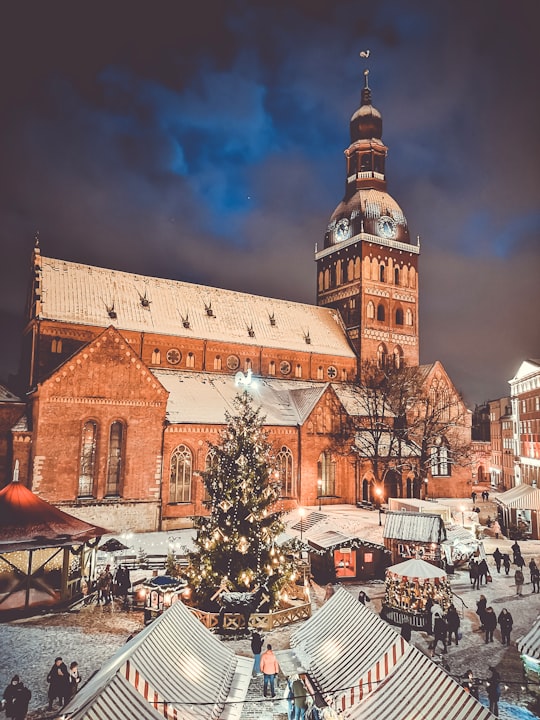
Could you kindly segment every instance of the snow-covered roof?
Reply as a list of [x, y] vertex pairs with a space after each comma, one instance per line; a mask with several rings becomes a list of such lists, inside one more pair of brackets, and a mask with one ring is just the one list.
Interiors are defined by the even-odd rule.
[[294, 537], [301, 538], [305, 545], [318, 552], [324, 552], [342, 547], [363, 547], [377, 548], [384, 552], [388, 552], [384, 546], [380, 544], [380, 534], [375, 529], [363, 526], [360, 530], [360, 522], [332, 514], [328, 515], [321, 512], [314, 511], [302, 516], [300, 514], [300, 508], [292, 511], [285, 516], [285, 531], [278, 542], [284, 542]]
[[423, 720], [437, 720], [448, 717], [448, 710], [452, 707], [452, 717], [461, 720], [488, 720], [493, 716], [455, 681], [425, 655], [404, 640], [396, 630], [381, 619], [341, 586], [326, 603], [291, 636], [291, 644], [298, 659], [327, 702], [342, 713], [345, 720], [409, 720], [412, 713]]
[[424, 580], [424, 579], [443, 578], [447, 576], [445, 571], [419, 558], [412, 558], [387, 568], [386, 572], [391, 575], [413, 579]]
[[540, 661], [540, 616], [539, 616], [527, 634], [517, 640], [517, 647], [521, 655], [526, 655], [539, 661]]
[[0, 383], [0, 402], [23, 402], [19, 397], [14, 394], [6, 387]]
[[190, 339], [194, 338], [304, 352], [348, 358], [355, 358], [338, 312], [332, 309], [167, 279], [162, 279], [49, 258], [40, 257], [41, 299], [38, 318], [103, 327], [113, 325], [120, 330], [163, 334]]
[[443, 521], [440, 515], [431, 513], [401, 512], [387, 512], [383, 536], [384, 538], [410, 541], [440, 543], [446, 539], [446, 532]]
[[540, 510], [540, 489], [526, 484], [520, 484], [497, 496], [493, 496], [496, 502], [508, 508], [535, 510]]
[[[177, 602], [118, 651], [81, 689], [63, 710], [63, 716], [72, 720], [131, 717], [152, 720], [157, 717], [181, 717], [185, 720], [238, 720], [251, 678], [253, 659], [237, 656], [207, 629], [181, 601]], [[135, 714], [126, 711], [122, 715], [116, 690], [121, 690], [130, 706], [139, 708]]]
[[328, 386], [327, 384], [307, 381], [273, 379], [269, 378], [254, 378], [249, 386], [236, 386], [234, 376], [223, 374], [213, 374], [157, 369], [150, 370], [169, 393], [167, 408], [167, 419], [169, 423], [202, 423], [223, 424], [225, 420], [225, 411], [234, 411], [233, 402], [236, 396], [245, 389], [253, 398], [255, 405], [261, 407], [266, 425], [293, 426], [304, 423], [307, 417]]

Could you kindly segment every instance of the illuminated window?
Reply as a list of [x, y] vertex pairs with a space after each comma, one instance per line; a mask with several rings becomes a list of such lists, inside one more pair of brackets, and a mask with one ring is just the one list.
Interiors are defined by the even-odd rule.
[[374, 319], [375, 315], [375, 307], [374, 303], [370, 300], [367, 305], [366, 313], [368, 319]]
[[54, 338], [51, 343], [51, 352], [55, 354], [59, 354], [62, 353], [62, 340], [59, 338]]
[[94, 487], [96, 463], [97, 425], [96, 421], [87, 421], [84, 425], [82, 431], [80, 461], [79, 480], [78, 497], [92, 497], [94, 493]]
[[302, 377], [302, 366], [299, 364], [298, 363], [295, 367], [295, 377], [300, 378]]
[[244, 371], [246, 371], [252, 369], [252, 360], [248, 358], [246, 358], [244, 364]]
[[174, 451], [171, 457], [170, 466], [170, 485], [169, 502], [174, 503], [191, 502], [192, 468], [192, 452], [184, 445], [180, 445]]
[[377, 350], [377, 362], [378, 366], [382, 368], [386, 367], [387, 364], [388, 352], [386, 347], [382, 342], [379, 346]]
[[189, 368], [194, 368], [195, 362], [195, 358], [194, 354], [191, 352], [187, 354], [186, 359], [186, 367]]
[[161, 356], [160, 351], [157, 347], [152, 353], [152, 357], [151, 362], [153, 364], [160, 364], [161, 360]]
[[222, 361], [221, 356], [217, 355], [214, 359], [214, 370], [221, 370], [222, 368]]
[[277, 456], [277, 470], [281, 487], [281, 497], [294, 497], [293, 461], [293, 457], [292, 453], [288, 447], [283, 446]]
[[413, 324], [413, 314], [411, 310], [407, 308], [405, 316], [406, 318], [406, 323], [408, 326], [412, 326]]
[[336, 496], [336, 464], [327, 450], [319, 455], [318, 466], [318, 487], [320, 487], [320, 495], [324, 497], [332, 496]]
[[433, 476], [451, 476], [451, 464], [447, 445], [442, 442], [442, 443], [431, 448], [431, 471]]
[[268, 374], [272, 376], [275, 376], [276, 372], [276, 365], [275, 361], [271, 360], [269, 364]]
[[341, 379], [343, 382], [347, 381], [347, 370], [343, 368], [341, 371]]
[[324, 378], [324, 368], [321, 366], [320, 365], [317, 369], [317, 379], [319, 380], [323, 380]]
[[116, 421], [110, 426], [108, 461], [107, 469], [106, 496], [120, 496], [123, 461], [123, 449], [124, 427], [122, 422]]

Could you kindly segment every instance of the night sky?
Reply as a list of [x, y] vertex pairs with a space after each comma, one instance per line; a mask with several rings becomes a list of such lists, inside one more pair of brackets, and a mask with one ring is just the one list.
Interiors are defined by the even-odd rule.
[[[257, 0], [62, 3], [52, 1], [4, 3], [0, 31], [0, 186], [0, 377], [16, 370], [32, 247], [38, 230], [43, 255], [149, 275], [172, 278], [311, 303], [315, 302], [314, 245], [322, 245], [327, 221], [343, 195], [349, 118], [359, 105], [364, 69], [369, 66], [373, 103], [383, 114], [383, 139], [389, 148], [387, 167], [388, 189], [407, 215], [411, 237], [420, 236], [421, 362], [441, 360], [470, 405], [508, 393], [508, 382], [524, 358], [540, 356], [540, 83], [539, 0], [416, 0], [345, 1]], [[358, 56], [366, 48], [372, 52], [367, 62]]]

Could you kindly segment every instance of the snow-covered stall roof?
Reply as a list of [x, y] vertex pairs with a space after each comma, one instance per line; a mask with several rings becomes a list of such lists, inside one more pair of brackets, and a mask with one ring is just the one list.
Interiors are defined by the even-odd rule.
[[380, 534], [375, 530], [364, 526], [361, 530], [361, 537], [358, 533], [359, 529], [358, 520], [354, 521], [349, 518], [332, 515], [328, 515], [314, 511], [302, 516], [298, 509], [288, 514], [285, 519], [286, 530], [283, 536], [283, 541], [293, 537], [302, 538], [303, 543], [308, 546], [316, 552], [321, 553], [343, 547], [367, 547], [389, 552], [379, 541]]
[[388, 504], [389, 510], [393, 512], [401, 511], [410, 512], [415, 512], [429, 514], [439, 514], [443, 519], [446, 524], [452, 523], [452, 512], [450, 507], [440, 504], [437, 502], [429, 501], [413, 498], [388, 498]]
[[[120, 649], [78, 693], [62, 712], [65, 717], [74, 720], [105, 718], [110, 719], [133, 717], [142, 720], [153, 720], [157, 717], [180, 717], [184, 720], [238, 720], [242, 711], [242, 706], [251, 678], [252, 660], [235, 655], [200, 622], [181, 601], [177, 601], [163, 614]], [[121, 688], [129, 703], [140, 708], [135, 714], [121, 713], [115, 688]]]
[[540, 661], [540, 616], [539, 616], [527, 634], [517, 640], [517, 647], [521, 655], [526, 655], [539, 661]]
[[421, 652], [404, 640], [395, 629], [386, 623], [343, 588], [338, 588], [335, 594], [291, 636], [291, 644], [298, 659], [327, 702], [342, 713], [346, 720], [410, 720], [412, 707], [415, 717], [430, 720], [449, 718], [453, 720], [488, 720], [493, 716], [455, 681]]
[[253, 379], [250, 385], [240, 388], [235, 383], [234, 375], [200, 373], [158, 369], [151, 369], [154, 375], [169, 393], [167, 405], [167, 420], [171, 423], [202, 423], [223, 424], [225, 420], [225, 411], [233, 412], [234, 408], [233, 402], [238, 393], [245, 389], [253, 398], [255, 405], [261, 407], [267, 425], [285, 426], [303, 424], [317, 402], [328, 387], [328, 384], [305, 381], [299, 381], [262, 378]]
[[540, 510], [540, 489], [526, 484], [521, 484], [495, 497], [496, 502], [508, 508], [532, 510]]
[[414, 512], [387, 512], [383, 536], [386, 539], [391, 539], [424, 542], [430, 542], [439, 544], [446, 539], [446, 532], [443, 521], [440, 515]]
[[447, 573], [443, 570], [433, 565], [418, 558], [415, 558], [399, 563], [387, 568], [386, 572], [399, 577], [422, 581], [422, 580], [447, 577]]

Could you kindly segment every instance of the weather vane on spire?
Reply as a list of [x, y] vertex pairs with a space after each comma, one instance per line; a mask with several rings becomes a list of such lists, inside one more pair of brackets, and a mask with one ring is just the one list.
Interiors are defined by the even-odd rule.
[[[359, 56], [364, 59], [368, 59], [371, 55], [369, 48], [368, 50], [364, 50], [359, 53]], [[368, 83], [369, 69], [365, 69], [364, 71], [365, 81], [365, 85], [366, 89], [368, 87]]]

